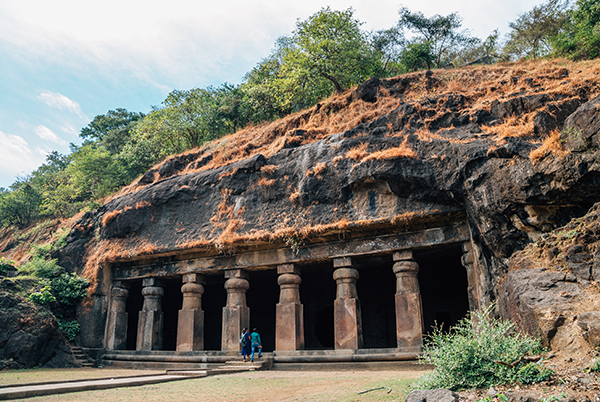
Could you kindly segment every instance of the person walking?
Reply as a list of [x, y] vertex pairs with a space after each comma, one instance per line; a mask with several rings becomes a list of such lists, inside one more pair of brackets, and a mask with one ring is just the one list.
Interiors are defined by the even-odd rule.
[[250, 335], [251, 351], [251, 362], [255, 361], [254, 360], [254, 356], [256, 351], [258, 351], [258, 358], [261, 358], [261, 355], [262, 345], [260, 336], [255, 327]]
[[250, 356], [250, 335], [247, 329], [248, 328], [243, 328], [242, 331], [239, 342], [241, 347], [241, 354], [243, 358], [243, 362], [247, 362], [246, 361]]

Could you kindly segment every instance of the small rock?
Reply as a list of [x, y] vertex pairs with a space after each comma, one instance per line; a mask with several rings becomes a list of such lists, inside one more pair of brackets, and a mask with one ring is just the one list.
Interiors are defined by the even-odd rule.
[[495, 397], [498, 393], [493, 387], [490, 387], [487, 393], [488, 396], [491, 397]]
[[432, 402], [459, 402], [459, 395], [449, 390], [440, 388], [441, 389], [429, 390], [417, 390], [413, 391], [406, 397], [405, 402], [419, 402], [423, 401]]

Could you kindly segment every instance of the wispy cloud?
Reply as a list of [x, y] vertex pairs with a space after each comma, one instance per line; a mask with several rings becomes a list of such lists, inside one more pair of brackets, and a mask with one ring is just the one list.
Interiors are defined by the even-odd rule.
[[66, 144], [66, 142], [56, 134], [47, 127], [42, 125], [40, 125], [35, 128], [35, 132], [40, 138], [53, 142], [57, 144], [62, 145]]
[[45, 91], [38, 95], [38, 98], [49, 106], [58, 108], [62, 110], [68, 110], [74, 113], [84, 119], [88, 119], [82, 111], [80, 106], [77, 102], [72, 100], [66, 96], [62, 94], [49, 91]]
[[0, 148], [0, 170], [3, 174], [15, 176], [21, 174], [26, 174], [34, 170], [45, 161], [46, 152], [39, 148], [32, 150], [28, 143], [22, 137], [5, 133], [0, 130], [0, 144], [3, 144]]

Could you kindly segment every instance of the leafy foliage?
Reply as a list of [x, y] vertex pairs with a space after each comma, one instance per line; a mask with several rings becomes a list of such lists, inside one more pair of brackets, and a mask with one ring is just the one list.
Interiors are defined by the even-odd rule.
[[575, 8], [568, 11], [566, 22], [558, 34], [553, 39], [553, 43], [556, 55], [569, 57], [576, 60], [589, 59], [600, 57], [600, 1], [596, 0], [577, 0]]
[[72, 342], [80, 332], [80, 324], [75, 320], [68, 320], [60, 318], [57, 318], [59, 331], [64, 334], [67, 339]]
[[545, 369], [537, 369], [533, 366], [509, 367], [495, 363], [494, 361], [513, 362], [524, 355], [541, 351], [539, 341], [529, 336], [518, 333], [511, 322], [504, 322], [491, 317], [491, 307], [473, 313], [467, 318], [458, 323], [450, 332], [444, 333], [438, 327], [427, 340], [424, 350], [423, 361], [435, 365], [434, 371], [418, 380], [415, 388], [432, 389], [441, 388], [456, 390], [471, 388], [483, 388], [518, 381], [539, 381], [546, 378], [549, 372]]
[[509, 23], [511, 30], [509, 34], [509, 39], [505, 46], [505, 52], [513, 58], [526, 57], [534, 59], [549, 54], [552, 50], [551, 39], [557, 35], [564, 24], [566, 20], [566, 8], [568, 3], [561, 0], [549, 0], [545, 3], [534, 7], [529, 11], [520, 15], [516, 21]]
[[51, 292], [50, 286], [44, 286], [40, 291], [31, 293], [29, 296], [29, 300], [37, 304], [43, 305], [54, 302], [57, 300]]
[[32, 275], [38, 278], [51, 279], [59, 275], [63, 270], [57, 263], [55, 259], [51, 260], [47, 260], [38, 256], [35, 256], [29, 260], [29, 261], [18, 268], [19, 272], [28, 275]]
[[59, 276], [51, 280], [51, 291], [58, 302], [67, 305], [74, 305], [85, 298], [87, 295], [87, 289], [89, 285], [89, 280], [80, 277], [73, 273], [71, 274], [64, 273]]
[[2, 276], [6, 275], [9, 269], [15, 265], [15, 261], [9, 260], [3, 257], [0, 257], [0, 276]]

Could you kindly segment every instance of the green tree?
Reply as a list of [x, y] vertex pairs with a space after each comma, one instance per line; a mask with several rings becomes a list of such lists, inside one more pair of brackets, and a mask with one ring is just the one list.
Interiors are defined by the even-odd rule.
[[511, 58], [516, 58], [525, 57], [533, 59], [549, 54], [552, 50], [552, 38], [556, 37], [565, 23], [567, 16], [566, 9], [568, 3], [561, 0], [549, 0], [545, 3], [534, 7], [529, 11], [520, 15], [516, 21], [509, 23], [510, 31], [503, 52]]
[[400, 63], [407, 72], [416, 71], [424, 69], [430, 69], [435, 62], [435, 55], [433, 52], [433, 47], [431, 43], [427, 41], [423, 42], [417, 42], [409, 44], [401, 54], [400, 57]]
[[71, 156], [62, 155], [55, 151], [46, 156], [46, 162], [30, 175], [32, 184], [39, 192], [42, 198], [41, 213], [46, 216], [58, 216], [61, 218], [66, 218], [77, 212], [77, 207], [74, 206], [76, 194], [70, 182], [69, 176], [66, 170], [71, 162]]
[[133, 128], [138, 120], [144, 117], [144, 113], [134, 112], [130, 112], [123, 108], [118, 108], [114, 110], [109, 110], [105, 115], [98, 115], [85, 127], [80, 131], [80, 137], [90, 140], [95, 140], [105, 146], [108, 151], [114, 154], [119, 153], [127, 142], [130, 136], [130, 132]]
[[558, 56], [568, 57], [576, 60], [591, 59], [600, 57], [600, 0], [577, 0], [575, 7], [567, 12], [567, 20], [563, 27], [553, 39], [552, 43], [555, 49], [555, 54]]
[[10, 187], [8, 191], [4, 188], [0, 189], [0, 224], [3, 226], [15, 226], [21, 229], [26, 227], [40, 216], [40, 208], [42, 201], [40, 194], [31, 184], [28, 178], [22, 178], [15, 181]]
[[249, 98], [248, 103], [252, 105], [263, 106], [259, 115], [272, 119], [313, 105], [323, 98], [351, 87], [382, 71], [380, 57], [369, 42], [367, 33], [361, 30], [362, 23], [354, 17], [354, 11], [351, 7], [342, 11], [334, 11], [327, 6], [304, 21], [297, 21], [295, 29], [290, 36], [279, 38], [272, 53], [258, 64], [245, 78], [243, 87]]
[[396, 76], [404, 72], [400, 60], [402, 54], [405, 50], [407, 43], [403, 33], [399, 27], [396, 26], [391, 28], [377, 31], [370, 34], [369, 42], [380, 59], [380, 66], [381, 70], [378, 75], [382, 77]]
[[407, 7], [402, 7], [399, 11], [400, 18], [397, 26], [402, 30], [406, 29], [418, 35], [418, 37], [413, 41], [413, 45], [421, 44], [418, 47], [423, 48], [427, 42], [431, 48], [431, 52], [434, 57], [434, 67], [440, 68], [450, 63], [451, 59], [450, 55], [453, 49], [459, 48], [473, 40], [469, 35], [467, 30], [459, 31], [462, 24], [462, 18], [456, 13], [452, 13], [446, 16], [437, 15], [427, 18], [420, 12], [411, 12]]

